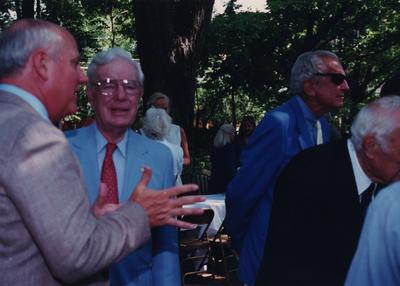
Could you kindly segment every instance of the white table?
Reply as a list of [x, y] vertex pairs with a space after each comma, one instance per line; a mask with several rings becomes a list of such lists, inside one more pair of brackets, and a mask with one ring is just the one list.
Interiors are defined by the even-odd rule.
[[210, 208], [214, 211], [214, 217], [207, 231], [207, 234], [212, 237], [216, 234], [224, 219], [226, 214], [225, 205], [225, 194], [214, 194], [210, 195], [204, 195], [207, 197], [206, 201], [197, 203], [189, 206], [193, 207]]

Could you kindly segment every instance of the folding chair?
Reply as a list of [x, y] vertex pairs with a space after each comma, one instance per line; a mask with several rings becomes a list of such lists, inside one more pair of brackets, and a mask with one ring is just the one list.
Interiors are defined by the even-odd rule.
[[[215, 236], [210, 240], [212, 253], [211, 254], [215, 262], [216, 268], [218, 274], [221, 274], [226, 278], [225, 285], [236, 285], [238, 282], [236, 274], [238, 266], [239, 257], [237, 252], [231, 247], [231, 240], [229, 236], [225, 230], [225, 220], [224, 220], [218, 230]], [[221, 268], [217, 266], [222, 266], [222, 270]]]
[[183, 284], [190, 283], [197, 283], [204, 282], [204, 280], [213, 280], [217, 278], [213, 273], [214, 266], [214, 262], [211, 256], [211, 240], [208, 238], [207, 231], [214, 216], [214, 213], [212, 209], [204, 209], [204, 213], [201, 215], [189, 215], [181, 217], [182, 220], [198, 225], [198, 227], [192, 230], [180, 230], [180, 239], [181, 267]]

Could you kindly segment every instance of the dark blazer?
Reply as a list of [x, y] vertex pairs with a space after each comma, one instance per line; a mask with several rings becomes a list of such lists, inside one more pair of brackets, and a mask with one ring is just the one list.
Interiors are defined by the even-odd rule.
[[342, 285], [347, 271], [356, 248], [363, 219], [354, 176], [346, 141], [341, 141], [313, 147], [298, 154], [287, 166], [279, 177], [277, 182], [268, 233], [262, 265], [257, 278], [257, 285]]

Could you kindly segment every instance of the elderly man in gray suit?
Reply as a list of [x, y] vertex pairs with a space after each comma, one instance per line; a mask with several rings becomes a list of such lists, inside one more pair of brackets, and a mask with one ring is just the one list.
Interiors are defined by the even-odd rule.
[[181, 205], [204, 200], [200, 197], [188, 197], [176, 199], [176, 195], [197, 189], [193, 184], [157, 192], [146, 188], [151, 176], [151, 169], [145, 168], [142, 177], [130, 199], [118, 209], [97, 219], [92, 215], [83, 182], [81, 170], [62, 132], [52, 125], [66, 115], [76, 110], [75, 93], [80, 85], [87, 81], [79, 65], [79, 55], [74, 38], [68, 31], [54, 24], [40, 20], [24, 19], [13, 24], [0, 34], [0, 245], [0, 285], [57, 285], [72, 284], [98, 285], [105, 284], [101, 276], [96, 274], [111, 263], [120, 259], [144, 243], [150, 237], [150, 228], [167, 224], [180, 227], [191, 227], [191, 225], [177, 220], [176, 215], [200, 212], [194, 209], [183, 209]]

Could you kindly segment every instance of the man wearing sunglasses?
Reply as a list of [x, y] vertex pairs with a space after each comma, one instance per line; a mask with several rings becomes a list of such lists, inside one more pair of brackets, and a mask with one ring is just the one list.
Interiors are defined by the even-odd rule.
[[254, 285], [257, 272], [260, 266], [266, 238], [275, 182], [283, 167], [288, 163], [291, 158], [301, 151], [318, 144], [329, 142], [331, 135], [331, 127], [325, 117], [327, 113], [343, 106], [345, 95], [349, 90], [344, 70], [337, 56], [330, 51], [314, 51], [301, 54], [297, 59], [291, 70], [291, 89], [293, 96], [289, 101], [268, 113], [256, 128], [251, 137], [248, 145], [241, 155], [241, 167], [237, 174], [228, 187], [226, 195], [227, 226], [235, 247], [240, 251], [240, 256], [238, 276], [241, 281], [248, 285]]
[[[96, 214], [100, 215], [105, 211], [118, 208], [119, 204], [128, 200], [132, 189], [139, 181], [142, 174], [142, 168], [147, 165], [152, 169], [153, 175], [149, 183], [150, 187], [156, 189], [164, 189], [175, 185], [175, 180], [172, 155], [166, 146], [135, 133], [130, 128], [136, 118], [138, 108], [143, 92], [143, 82], [144, 78], [140, 65], [132, 59], [129, 53], [119, 48], [112, 48], [96, 55], [88, 66], [88, 99], [95, 112], [95, 122], [90, 126], [66, 132], [67, 138], [82, 167], [88, 192], [89, 200]], [[180, 278], [177, 236], [177, 229], [170, 227], [160, 227], [152, 230], [152, 238], [143, 246], [119, 262], [110, 266], [108, 272], [111, 286], [123, 285], [127, 286], [180, 285]], [[107, 193], [98, 194], [100, 182], [107, 184]]]

